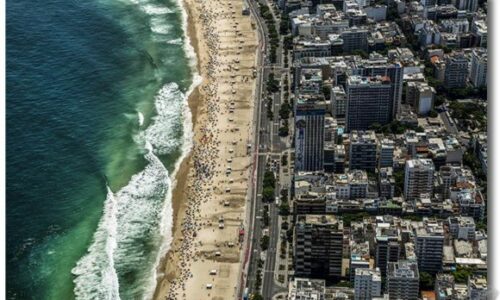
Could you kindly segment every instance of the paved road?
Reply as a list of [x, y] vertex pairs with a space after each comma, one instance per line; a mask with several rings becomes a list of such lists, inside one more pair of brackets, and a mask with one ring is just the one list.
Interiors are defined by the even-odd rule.
[[[274, 116], [272, 121], [267, 116], [267, 102], [263, 97], [263, 90], [265, 90], [265, 84], [271, 72], [275, 72], [275, 78], [281, 79], [281, 67], [274, 71], [274, 66], [268, 65], [268, 60], [262, 57], [263, 55], [258, 57], [258, 62], [257, 66], [258, 70], [257, 89], [255, 102], [256, 106], [255, 118], [257, 131], [255, 143], [258, 153], [255, 163], [256, 167], [255, 185], [253, 188], [253, 198], [249, 206], [251, 210], [247, 216], [251, 219], [248, 223], [249, 233], [251, 233], [251, 248], [248, 268], [246, 285], [249, 289], [250, 293], [261, 292], [255, 289], [256, 272], [258, 268], [258, 263], [260, 259], [260, 240], [262, 236], [263, 226], [261, 219], [264, 205], [262, 202], [262, 190], [263, 178], [267, 163], [269, 159], [274, 159], [280, 162], [280, 153], [283, 148], [281, 140], [278, 134], [279, 126], [279, 108], [281, 104], [281, 92], [272, 95]], [[269, 205], [269, 216], [270, 222], [269, 226], [270, 242], [263, 268], [261, 289], [264, 299], [271, 299], [276, 292], [283, 292], [283, 288], [278, 287], [274, 282], [274, 272], [279, 231], [278, 224], [278, 209], [274, 202]], [[257, 22], [262, 49], [265, 50], [268, 45], [267, 30], [264, 22], [260, 17], [258, 13], [258, 6], [255, 1], [249, 0], [249, 7]], [[278, 62], [282, 62], [282, 55], [280, 50], [278, 53]], [[277, 180], [276, 192], [278, 196], [280, 188]]]
[[269, 71], [265, 66], [266, 60], [262, 54], [266, 49], [268, 42], [267, 30], [262, 19], [258, 15], [258, 5], [252, 0], [248, 1], [250, 11], [257, 23], [259, 34], [259, 53], [257, 65], [257, 69], [258, 75], [255, 102], [255, 115], [254, 117], [256, 129], [255, 141], [256, 153], [261, 152], [265, 154], [258, 154], [255, 161], [256, 168], [255, 185], [251, 200], [250, 210], [249, 234], [251, 234], [250, 247], [250, 261], [248, 267], [246, 286], [251, 292], [255, 292], [255, 285], [256, 273], [260, 256], [260, 240], [262, 233], [262, 223], [260, 217], [262, 214], [262, 182], [267, 160], [267, 154], [269, 142], [269, 137], [265, 130], [268, 126], [267, 110], [265, 106], [265, 101], [262, 102], [263, 84], [267, 79]]
[[[265, 300], [271, 299], [276, 292], [282, 290], [275, 284], [274, 277], [276, 261], [276, 254], [278, 247], [279, 234], [280, 232], [278, 221], [279, 208], [277, 206], [274, 201], [269, 206], [269, 217], [270, 221], [269, 228], [269, 247], [266, 253], [266, 258], [264, 266], [263, 279], [262, 295]], [[279, 197], [279, 192], [281, 188], [279, 181], [279, 172], [275, 173], [277, 179], [275, 189], [275, 197]], [[276, 160], [280, 165], [280, 155], [273, 154], [271, 157], [271, 160]]]
[[256, 93], [254, 101], [255, 105], [254, 114], [254, 136], [255, 140], [252, 149], [255, 156], [254, 161], [254, 172], [249, 190], [249, 195], [247, 203], [246, 228], [247, 237], [243, 246], [242, 255], [246, 264], [247, 255], [250, 255], [248, 264], [242, 265], [241, 270], [241, 277], [238, 285], [239, 291], [237, 294], [237, 299], [241, 299], [246, 287], [252, 288], [255, 280], [255, 264], [251, 261], [254, 257], [251, 252], [255, 249], [258, 249], [258, 244], [254, 243], [260, 236], [260, 232], [254, 230], [254, 228], [260, 228], [259, 220], [255, 217], [259, 214], [260, 207], [257, 205], [262, 202], [258, 199], [257, 195], [261, 193], [255, 183], [261, 181], [262, 175], [265, 165], [266, 159], [260, 159], [259, 150], [260, 140], [261, 136], [260, 131], [261, 115], [263, 110], [261, 106], [262, 85], [264, 73], [263, 68], [265, 58], [263, 54], [268, 44], [268, 40], [262, 20], [258, 16], [256, 8], [251, 0], [246, 3], [249, 4], [249, 9], [257, 25], [259, 44], [256, 67], [257, 74], [256, 87]]

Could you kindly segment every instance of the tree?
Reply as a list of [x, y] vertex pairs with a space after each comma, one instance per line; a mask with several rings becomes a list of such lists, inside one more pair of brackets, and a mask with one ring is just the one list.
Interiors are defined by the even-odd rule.
[[256, 278], [255, 289], [258, 290], [259, 290], [262, 283], [262, 272], [260, 268], [259, 268], [256, 273]]
[[377, 122], [375, 122], [371, 124], [368, 129], [375, 131], [376, 133], [380, 133], [382, 128], [381, 124]]
[[399, 196], [403, 193], [404, 187], [404, 179], [405, 175], [403, 170], [399, 170], [394, 172], [395, 186], [395, 196]]
[[283, 47], [288, 50], [291, 50], [293, 47], [293, 38], [290, 34], [289, 36], [285, 36], [283, 40]]
[[275, 73], [270, 73], [267, 82], [267, 91], [270, 93], [274, 93], [279, 91], [279, 81], [275, 79], [274, 74]]
[[264, 174], [263, 185], [265, 187], [272, 187], [274, 188], [276, 180], [275, 177], [274, 173], [272, 171], [266, 170]]
[[435, 107], [440, 106], [445, 102], [445, 97], [442, 95], [436, 95], [435, 98], [434, 105]]
[[283, 221], [281, 224], [281, 229], [284, 230], [288, 230], [289, 226], [289, 223], [287, 221]]
[[259, 258], [258, 261], [257, 265], [259, 269], [263, 267], [264, 265], [264, 260]]
[[290, 213], [290, 207], [288, 203], [286, 202], [281, 204], [279, 210], [279, 214], [283, 216], [288, 216]]
[[281, 189], [280, 193], [281, 197], [281, 201], [283, 202], [287, 202], [288, 200], [288, 189], [284, 188], [282, 189]]
[[254, 294], [253, 294], [251, 298], [253, 300], [264, 300], [263, 296], [258, 293]]
[[353, 56], [354, 55], [358, 55], [362, 57], [363, 58], [367, 59], [369, 57], [368, 53], [362, 50], [359, 49], [352, 51]]
[[370, 215], [369, 214], [365, 212], [361, 212], [359, 213], [344, 213], [342, 216], [343, 224], [346, 226], [350, 226], [351, 222], [356, 221], [354, 222], [361, 221], [366, 217]]
[[463, 154], [463, 164], [469, 167], [473, 172], [476, 177], [480, 177], [479, 176], [482, 172], [481, 164], [477, 158], [471, 150], [468, 151]]
[[405, 219], [407, 219], [411, 221], [421, 222], [423, 220], [423, 216], [422, 215], [412, 214], [406, 214], [405, 217]]
[[280, 137], [285, 137], [289, 135], [289, 129], [287, 124], [285, 124], [285, 125], [279, 128], [279, 133], [278, 133]]
[[435, 110], [431, 110], [429, 114], [429, 115], [431, 118], [435, 118], [439, 115], [438, 114]]
[[260, 244], [262, 251], [266, 251], [268, 249], [269, 245], [269, 241], [270, 239], [268, 235], [263, 235], [261, 239]]
[[286, 166], [288, 163], [288, 156], [287, 154], [283, 154], [281, 158], [281, 164], [282, 166]]
[[287, 235], [287, 240], [290, 244], [291, 243], [293, 242], [293, 227], [289, 229], [288, 229], [286, 233]]
[[456, 283], [467, 283], [468, 278], [473, 274], [473, 269], [468, 267], [464, 267], [459, 265], [456, 270], [452, 273], [454, 277]]
[[268, 119], [272, 120], [274, 115], [274, 114], [270, 105], [268, 105], [267, 111], [267, 115]]
[[281, 16], [280, 27], [279, 32], [280, 30], [280, 34], [284, 35], [288, 34], [290, 26], [290, 21], [289, 16], [287, 13], [283, 13]]
[[265, 227], [269, 226], [269, 219], [268, 206], [266, 206], [268, 205], [264, 206], [263, 215], [263, 222]]
[[337, 283], [336, 282], [335, 286], [340, 287], [342, 287], [353, 288], [354, 286], [353, 282], [349, 281], [341, 281]]
[[433, 290], [434, 288], [434, 282], [433, 278], [429, 273], [425, 272], [420, 272], [420, 289], [423, 290]]
[[[481, 220], [476, 223], [476, 229], [479, 230], [485, 230], [483, 231], [487, 232], [487, 222], [485, 220]], [[485, 216], [487, 215], [485, 212]]]
[[288, 102], [289, 101], [284, 101], [284, 103], [282, 103], [280, 108], [279, 113], [281, 119], [285, 120], [289, 118], [290, 110], [290, 106]]
[[323, 85], [322, 88], [322, 92], [324, 95], [325, 99], [330, 99], [331, 90], [330, 86], [326, 85]]
[[273, 98], [271, 97], [267, 97], [267, 115], [270, 120], [273, 120], [274, 113], [272, 107], [273, 109]]
[[435, 78], [432, 76], [434, 75], [426, 77], [427, 80], [429, 85], [435, 88], [437, 93], [439, 94], [443, 91], [444, 91], [443, 83]]
[[262, 200], [265, 202], [272, 202], [274, 198], [274, 188], [273, 186], [263, 187], [262, 198]]

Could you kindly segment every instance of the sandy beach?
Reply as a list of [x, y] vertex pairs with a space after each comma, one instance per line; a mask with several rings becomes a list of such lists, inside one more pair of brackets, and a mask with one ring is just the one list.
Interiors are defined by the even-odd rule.
[[251, 149], [247, 146], [253, 142], [253, 119], [257, 37], [250, 16], [242, 15], [243, 1], [223, 0], [184, 0], [184, 6], [188, 13], [189, 35], [198, 57], [198, 68], [203, 81], [190, 97], [189, 104], [193, 114], [195, 136], [192, 152], [181, 165], [176, 177], [177, 183], [173, 196], [174, 204], [174, 235], [171, 247], [160, 268], [154, 299], [235, 299], [241, 274], [243, 238], [239, 231], [244, 228], [245, 211], [252, 166]]

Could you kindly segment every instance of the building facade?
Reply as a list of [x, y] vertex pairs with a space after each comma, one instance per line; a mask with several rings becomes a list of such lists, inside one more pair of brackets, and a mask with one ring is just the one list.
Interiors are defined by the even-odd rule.
[[447, 88], [462, 88], [466, 86], [468, 76], [469, 72], [468, 61], [465, 57], [463, 53], [457, 51], [456, 53], [445, 55], [445, 61], [446, 67], [444, 77], [444, 83]]
[[315, 103], [298, 102], [296, 110], [295, 121], [295, 169], [298, 171], [315, 171], [323, 169], [324, 151], [324, 139], [325, 117], [325, 109], [319, 106]]
[[442, 223], [431, 219], [424, 218], [423, 222], [418, 222], [415, 227], [415, 252], [418, 262], [418, 267], [420, 272], [426, 272], [430, 274], [436, 274], [442, 270], [443, 260], [444, 231]]
[[482, 48], [474, 49], [472, 53], [472, 57], [470, 75], [470, 80], [473, 85], [477, 87], [487, 86], [487, 75], [488, 65], [487, 50]]
[[404, 194], [406, 201], [413, 201], [420, 198], [422, 194], [431, 194], [433, 190], [433, 183], [434, 165], [431, 159], [414, 159], [406, 161], [405, 171]]
[[415, 300], [419, 299], [419, 272], [417, 263], [413, 261], [400, 261], [396, 262], [391, 262], [388, 264], [387, 283], [387, 291], [390, 300], [398, 300], [402, 299], [409, 300]]
[[368, 77], [354, 76], [350, 76], [347, 81], [346, 93], [347, 97], [346, 122], [348, 131], [355, 130], [366, 130], [375, 124], [384, 125], [390, 123], [392, 119], [392, 99], [391, 95], [392, 89], [390, 78], [386, 76]]
[[357, 50], [368, 51], [368, 30], [363, 28], [352, 27], [342, 32], [341, 35], [343, 42], [343, 51], [348, 53]]
[[354, 131], [349, 134], [350, 139], [349, 152], [349, 170], [364, 170], [374, 172], [377, 166], [377, 141], [374, 131]]
[[379, 269], [371, 269], [359, 268], [355, 270], [354, 288], [355, 290], [355, 300], [370, 300], [381, 295], [382, 287], [381, 275]]
[[391, 167], [392, 169], [393, 165], [394, 145], [394, 142], [390, 139], [384, 139], [380, 141], [379, 162], [379, 168]]
[[294, 249], [295, 263], [295, 272], [296, 276], [302, 276], [314, 278], [319, 278], [335, 280], [340, 278], [342, 273], [343, 241], [343, 223], [334, 216], [330, 215], [303, 215], [298, 217], [298, 222], [295, 228], [295, 245]]

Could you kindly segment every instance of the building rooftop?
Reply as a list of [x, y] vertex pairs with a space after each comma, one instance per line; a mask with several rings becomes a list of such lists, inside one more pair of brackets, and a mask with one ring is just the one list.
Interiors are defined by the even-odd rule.
[[381, 277], [379, 268], [373, 269], [360, 268], [356, 268], [355, 270], [356, 276], [371, 276], [371, 280], [374, 281], [381, 281]]
[[416, 222], [412, 223], [413, 226], [415, 230], [415, 234], [419, 237], [443, 237], [444, 235], [444, 231], [442, 222], [434, 219], [423, 218], [425, 219], [421, 222]]
[[434, 165], [432, 160], [430, 159], [413, 159], [411, 160], [407, 160], [406, 165], [410, 168], [429, 168], [434, 169]]
[[340, 230], [341, 229], [343, 228], [343, 222], [335, 216], [333, 215], [317, 215], [307, 214], [309, 215], [298, 216], [299, 222], [301, 222], [305, 224], [320, 225], [338, 225]]
[[477, 275], [469, 278], [469, 288], [478, 289], [486, 289], [488, 288], [487, 281], [486, 277]]
[[416, 262], [415, 261], [401, 260], [397, 262], [389, 262], [388, 265], [388, 271], [387, 276], [389, 277], [402, 278], [419, 278], [418, 270], [418, 266]]
[[366, 85], [367, 86], [384, 85], [388, 85], [392, 82], [388, 76], [368, 76], [350, 75], [347, 81], [350, 86], [356, 85], [358, 86], [362, 86]]
[[455, 239], [453, 242], [456, 254], [458, 257], [471, 258], [474, 256], [473, 250], [473, 246], [470, 242], [458, 240]]
[[304, 278], [295, 278], [294, 281], [289, 283], [289, 290], [288, 299], [293, 300], [301, 300], [305, 299], [310, 300], [320, 300], [324, 299], [325, 287], [325, 280], [314, 279]]
[[362, 143], [369, 143], [373, 144], [376, 143], [377, 139], [376, 135], [374, 131], [359, 131], [353, 130], [349, 135], [349, 140], [351, 144]]

